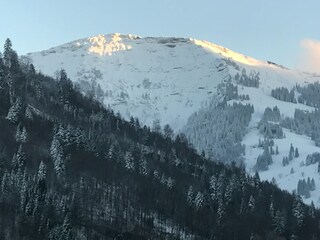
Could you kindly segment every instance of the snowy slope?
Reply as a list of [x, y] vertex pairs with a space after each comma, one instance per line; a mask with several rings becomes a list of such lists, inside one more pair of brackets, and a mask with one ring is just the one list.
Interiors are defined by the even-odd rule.
[[[201, 107], [202, 102], [210, 98], [215, 91], [217, 85], [229, 74], [219, 68], [220, 58], [231, 58], [248, 69], [259, 70], [261, 74], [262, 90], [267, 93], [271, 91], [270, 87], [286, 85], [293, 86], [297, 83], [314, 80], [297, 72], [285, 70], [245, 56], [208, 42], [184, 38], [142, 38], [132, 35], [111, 34], [78, 40], [40, 52], [27, 54], [32, 59], [37, 69], [46, 74], [53, 75], [58, 69], [65, 68], [69, 77], [74, 81], [81, 79], [93, 69], [99, 70], [102, 74], [102, 79], [96, 79], [106, 93], [105, 104], [110, 106], [127, 118], [131, 115], [140, 118], [143, 123], [151, 124], [155, 118], [159, 118], [162, 125], [167, 123], [177, 130], [181, 129], [187, 119], [193, 112]], [[230, 68], [230, 74], [235, 74], [235, 69]]]
[[[319, 152], [320, 150], [309, 137], [293, 133], [286, 129], [283, 130], [286, 135], [286, 138], [280, 139], [274, 139], [275, 145], [277, 145], [279, 149], [279, 155], [273, 155], [273, 164], [269, 166], [269, 170], [260, 172], [259, 173], [261, 180], [270, 180], [274, 177], [277, 184], [281, 189], [285, 189], [291, 192], [297, 189], [298, 180], [301, 179], [314, 178], [316, 185], [316, 191], [310, 191], [311, 197], [303, 200], [310, 204], [312, 200], [316, 206], [320, 207], [320, 174], [317, 172], [318, 164], [312, 164], [308, 166], [300, 164], [305, 161], [307, 155], [315, 152]], [[252, 129], [246, 136], [243, 141], [246, 145], [246, 165], [248, 173], [254, 174], [253, 168], [256, 162], [257, 157], [264, 151], [256, 146], [259, 141], [259, 138], [263, 140], [263, 136], [260, 135], [257, 129]], [[288, 156], [290, 144], [299, 148], [299, 157], [293, 159], [285, 168], [282, 164], [282, 160], [284, 156]], [[293, 173], [291, 173], [291, 169], [293, 169]]]
[[97, 81], [105, 92], [110, 91], [105, 98], [105, 104], [110, 106], [127, 118], [131, 115], [138, 117], [143, 123], [151, 124], [155, 118], [159, 118], [162, 124], [168, 123], [176, 129], [180, 128], [194, 109], [200, 108], [202, 102], [211, 96], [221, 79], [215, 64], [217, 57], [202, 47], [195, 44], [193, 40], [187, 39], [161, 38], [140, 38], [130, 35], [112, 34], [79, 40], [38, 53], [29, 54], [37, 68], [46, 74], [53, 75], [57, 69], [65, 68], [70, 78], [76, 81], [83, 76], [80, 74], [88, 72], [93, 68], [99, 69], [104, 77]]
[[[254, 59], [209, 42], [186, 38], [144, 38], [132, 35], [108, 34], [78, 40], [40, 52], [28, 54], [37, 69], [48, 75], [54, 75], [57, 70], [64, 68], [71, 79], [76, 82], [85, 79], [89, 80], [93, 76], [104, 92], [104, 103], [120, 113], [127, 119], [131, 116], [138, 117], [142, 123], [151, 125], [154, 119], [159, 119], [162, 125], [169, 123], [176, 132], [180, 131], [186, 123], [190, 115], [198, 110], [215, 96], [217, 85], [227, 79], [231, 79], [244, 68], [248, 74], [252, 71], [260, 73], [260, 88], [253, 88], [238, 86], [239, 94], [247, 94], [251, 97], [246, 102], [254, 105], [255, 111], [246, 136], [243, 141], [246, 145], [246, 165], [249, 172], [253, 173], [251, 170], [261, 150], [255, 147], [260, 136], [256, 127], [261, 118], [266, 107], [273, 107], [277, 105], [282, 115], [292, 117], [296, 108], [309, 111], [313, 108], [300, 104], [296, 104], [279, 101], [271, 97], [271, 89], [284, 86], [290, 89], [297, 84], [303, 85], [320, 80], [320, 78], [276, 65]], [[311, 193], [311, 198], [307, 202], [313, 201], [320, 207], [320, 180], [315, 166], [299, 167], [300, 162], [305, 159], [307, 154], [320, 151], [309, 138], [291, 133], [286, 129], [287, 138], [275, 141], [279, 147], [280, 153], [274, 160], [268, 171], [260, 173], [262, 179], [270, 180], [274, 177], [281, 188], [291, 191], [295, 189], [299, 178], [303, 178], [302, 173], [316, 180], [317, 190]], [[301, 151], [301, 155], [287, 166], [282, 168], [282, 156], [289, 151], [290, 143], [298, 146]], [[291, 166], [295, 169], [295, 174], [290, 174]]]

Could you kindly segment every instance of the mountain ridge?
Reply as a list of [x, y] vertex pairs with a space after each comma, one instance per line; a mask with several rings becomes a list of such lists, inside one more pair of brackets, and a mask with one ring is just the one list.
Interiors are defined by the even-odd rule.
[[[139, 35], [132, 34], [114, 33], [109, 33], [107, 34], [102, 34], [94, 35], [90, 37], [82, 38], [65, 43], [61, 44], [51, 47], [47, 50], [43, 50], [39, 52], [48, 51], [60, 47], [66, 46], [74, 43], [81, 47], [83, 42], [85, 43], [89, 42], [99, 44], [103, 43], [109, 45], [106, 40], [109, 39], [116, 40], [116, 41], [124, 39], [136, 40], [139, 39], [156, 39], [160, 41], [167, 42], [171, 40], [178, 42], [178, 41], [185, 42], [191, 42], [204, 48], [210, 49], [216, 53], [239, 62], [246, 62], [250, 65], [251, 64], [257, 63], [268, 65], [273, 65], [285, 69], [289, 69], [289, 68], [271, 61], [266, 61], [258, 60], [248, 55], [242, 54], [230, 49], [206, 40], [202, 40], [190, 37], [181, 37], [175, 36], [177, 37], [161, 36], [156, 37], [148, 36], [144, 37]], [[25, 55], [31, 54], [30, 52]]]
[[[150, 37], [142, 38], [135, 35], [107, 34], [73, 41], [41, 52], [28, 54], [32, 59], [37, 69], [46, 74], [53, 76], [57, 69], [65, 68], [68, 72], [71, 79], [76, 81], [92, 76], [91, 69], [97, 69], [101, 78], [95, 79], [101, 86], [103, 90], [111, 90], [118, 93], [117, 97], [104, 96], [106, 105], [110, 105], [127, 119], [132, 115], [138, 117], [145, 115], [143, 122], [151, 125], [154, 118], [159, 118], [163, 125], [167, 123], [177, 129], [181, 129], [192, 112], [184, 107], [192, 105], [197, 109], [214, 93], [217, 86], [227, 76], [220, 73], [219, 65], [222, 60], [233, 57], [241, 62], [235, 62], [241, 66], [245, 63], [244, 68], [251, 72], [257, 67], [260, 72], [267, 69], [265, 75], [270, 75], [269, 70], [275, 70], [277, 80], [270, 84], [281, 86], [284, 73], [286, 79], [295, 79], [287, 83], [293, 86], [298, 82], [303, 83], [308, 77], [302, 73], [291, 70], [287, 70], [234, 52], [223, 47], [205, 41], [195, 40], [191, 38], [154, 38]], [[148, 86], [154, 89], [165, 88], [163, 92], [159, 91], [155, 97], [148, 100]], [[176, 119], [169, 117], [183, 106], [186, 113]], [[168, 102], [163, 99], [164, 104], [159, 103], [158, 98], [167, 94]], [[133, 104], [125, 104], [128, 95]], [[140, 103], [152, 106], [152, 109], [143, 107]], [[190, 98], [178, 97], [180, 95], [190, 95]], [[206, 90], [207, 97], [203, 97], [204, 91], [199, 90]], [[127, 86], [131, 86], [132, 91], [128, 90]], [[144, 85], [144, 89], [138, 88]], [[232, 71], [231, 75], [236, 74]]]

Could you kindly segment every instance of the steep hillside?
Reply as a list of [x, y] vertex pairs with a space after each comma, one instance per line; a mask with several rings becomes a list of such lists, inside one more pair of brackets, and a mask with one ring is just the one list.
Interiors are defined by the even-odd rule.
[[[316, 143], [317, 139], [309, 132], [288, 122], [295, 121], [296, 108], [310, 113], [320, 106], [303, 96], [316, 95], [311, 91], [315, 88], [312, 84], [320, 79], [319, 76], [288, 69], [272, 62], [264, 62], [243, 55], [209, 42], [186, 38], [144, 38], [132, 35], [110, 34], [78, 40], [40, 52], [28, 54], [37, 69], [46, 74], [54, 76], [56, 71], [62, 68], [66, 69], [70, 77], [76, 84], [78, 89], [87, 95], [103, 102], [116, 112], [120, 112], [125, 119], [129, 120], [131, 116], [137, 117], [141, 123], [151, 126], [155, 120], [159, 120], [161, 125], [169, 124], [176, 133], [184, 132], [199, 152], [203, 151], [208, 157], [222, 162], [244, 164], [248, 172], [254, 174], [258, 170], [262, 179], [276, 182], [283, 189], [290, 191], [297, 190], [299, 180], [308, 181], [308, 177], [316, 182], [316, 190], [310, 191], [310, 196], [303, 196], [305, 201], [320, 206], [320, 176], [317, 163], [320, 159], [307, 166], [306, 159], [308, 155], [320, 151]], [[262, 131], [262, 126], [276, 128], [267, 123], [262, 122], [267, 107], [273, 109], [276, 105], [281, 117], [275, 122], [279, 124], [278, 130], [285, 133], [281, 138], [273, 136]], [[279, 154], [272, 154], [272, 161], [262, 168], [257, 166], [258, 157], [265, 152], [266, 145], [259, 143], [259, 139], [273, 149], [278, 148]], [[287, 163], [283, 158], [288, 155], [291, 143], [300, 150], [300, 155]], [[242, 108], [241, 105], [249, 105], [254, 109]], [[317, 129], [319, 125], [313, 124], [311, 129]], [[273, 146], [268, 145], [271, 138]], [[304, 88], [310, 83], [311, 88]], [[233, 107], [234, 103], [241, 104]]]
[[153, 132], [146, 126], [142, 127], [137, 119], [131, 118], [129, 123], [91, 98], [85, 97], [76, 89], [64, 70], [60, 71], [56, 80], [35, 72], [33, 65], [20, 61], [7, 40], [3, 60], [0, 56], [0, 233], [0, 239], [10, 240], [21, 239], [59, 239], [63, 240], [86, 239], [221, 239], [320, 239], [319, 224], [320, 212], [313, 207], [304, 205], [300, 197], [281, 190], [271, 183], [260, 181], [258, 174], [253, 177], [246, 174], [244, 170], [233, 165], [228, 167], [200, 156], [188, 143], [184, 135], [179, 134], [174, 138], [166, 131]]

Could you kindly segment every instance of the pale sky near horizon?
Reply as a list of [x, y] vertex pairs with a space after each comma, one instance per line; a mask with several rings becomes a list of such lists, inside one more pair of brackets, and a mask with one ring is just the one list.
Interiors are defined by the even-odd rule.
[[303, 1], [295, 0], [270, 0], [266, 1], [246, 0], [237, 1], [231, 0], [140, 0], [124, 0], [120, 1], [98, 0], [46, 0], [0, 0], [0, 44], [8, 37], [12, 40], [14, 49], [20, 54], [42, 50], [74, 40], [96, 35], [117, 32], [126, 34], [130, 33], [142, 36], [165, 36], [190, 37], [209, 41], [261, 60], [270, 60], [294, 68], [303, 68], [312, 71], [320, 70], [320, 1], [316, 0]]

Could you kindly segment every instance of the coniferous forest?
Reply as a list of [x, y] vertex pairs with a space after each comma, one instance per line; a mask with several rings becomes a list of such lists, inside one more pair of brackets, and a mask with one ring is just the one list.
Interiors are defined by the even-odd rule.
[[199, 155], [182, 133], [173, 137], [171, 127], [151, 129], [140, 124], [138, 119], [125, 120], [118, 114], [106, 108], [93, 97], [86, 97], [75, 87], [65, 71], [61, 70], [56, 80], [35, 71], [33, 65], [25, 59], [19, 58], [8, 39], [0, 56], [0, 239], [10, 240], [17, 239], [31, 240], [56, 239], [60, 240], [83, 239], [194, 239], [237, 240], [284, 239], [311, 240], [320, 239], [320, 212], [312, 206], [304, 205], [300, 197], [281, 190], [274, 184], [260, 181], [258, 173], [253, 177], [246, 174], [245, 170], [233, 164], [227, 166], [206, 158], [205, 154]]

